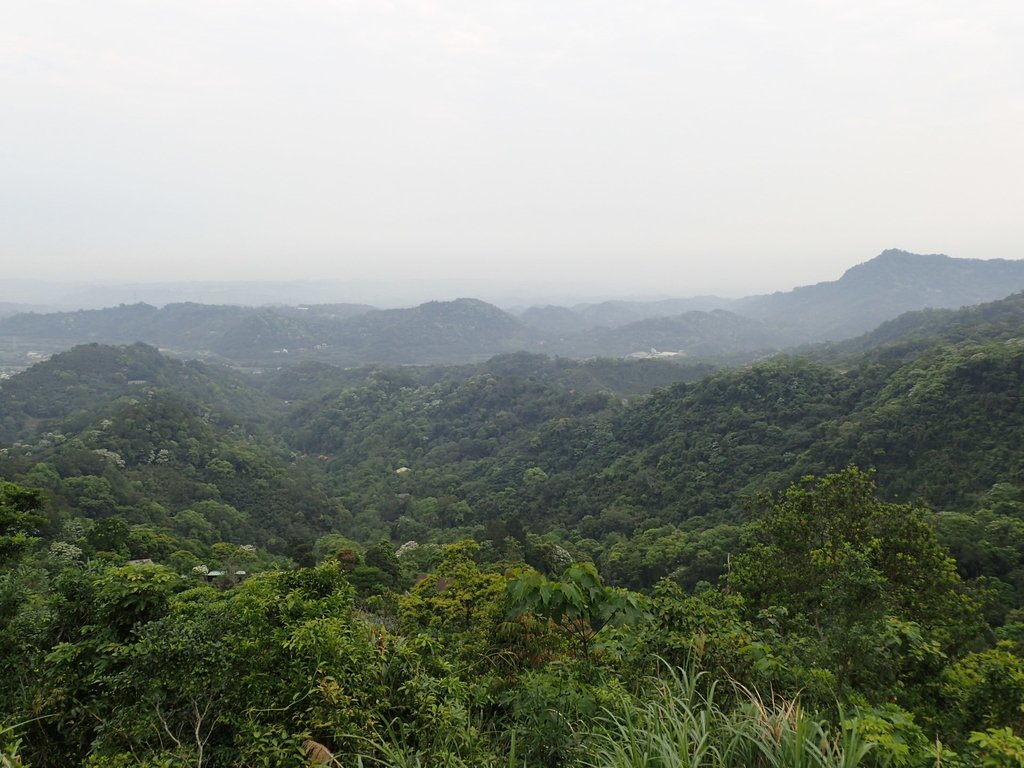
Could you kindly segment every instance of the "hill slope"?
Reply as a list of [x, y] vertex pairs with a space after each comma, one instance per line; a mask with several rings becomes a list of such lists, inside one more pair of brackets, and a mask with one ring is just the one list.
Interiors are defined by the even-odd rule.
[[48, 314], [20, 314], [0, 320], [0, 335], [19, 339], [22, 346], [32, 343], [58, 349], [91, 342], [118, 344], [140, 342], [159, 346], [184, 357], [199, 357], [252, 366], [278, 365], [297, 360], [314, 359], [346, 365], [379, 362], [400, 364], [464, 362], [486, 358], [496, 353], [536, 347], [536, 334], [509, 314], [479, 300], [461, 299], [449, 302], [431, 302], [410, 309], [376, 310], [358, 305], [330, 305], [301, 308], [257, 308], [192, 304], [171, 304], [159, 309], [146, 304], [126, 305], [108, 309]]
[[497, 354], [519, 351], [550, 352], [573, 357], [620, 356], [652, 350], [673, 351], [717, 362], [751, 359], [768, 350], [860, 335], [908, 311], [926, 308], [953, 308], [1001, 298], [1024, 287], [1024, 261], [954, 259], [940, 255], [918, 255], [892, 250], [847, 271], [839, 280], [741, 300], [700, 297], [649, 302], [615, 301], [572, 307], [537, 307], [524, 310], [518, 318], [482, 301], [471, 299], [427, 303], [407, 309], [376, 310], [360, 304], [293, 307], [250, 307], [171, 304], [159, 309], [145, 304], [125, 305], [108, 309], [47, 314], [24, 313], [0, 319], [0, 368], [17, 368], [46, 353], [83, 343], [132, 343], [138, 341], [156, 345], [180, 357], [210, 359], [247, 367], [273, 367], [310, 360], [349, 366], [371, 363], [419, 365], [476, 362]]
[[1024, 260], [997, 260], [956, 259], [943, 255], [920, 255], [898, 250], [887, 250], [875, 258], [848, 270], [839, 280], [801, 287], [788, 292], [751, 297], [742, 301], [735, 311], [775, 326], [793, 345], [810, 341], [837, 340], [859, 335], [907, 311], [928, 308], [954, 308], [999, 299], [1024, 288]]
[[677, 316], [648, 318], [612, 328], [595, 328], [583, 333], [568, 335], [548, 345], [550, 350], [573, 356], [623, 356], [648, 353], [654, 350], [705, 359], [747, 355], [780, 349], [783, 338], [765, 323], [723, 310], [691, 311]]

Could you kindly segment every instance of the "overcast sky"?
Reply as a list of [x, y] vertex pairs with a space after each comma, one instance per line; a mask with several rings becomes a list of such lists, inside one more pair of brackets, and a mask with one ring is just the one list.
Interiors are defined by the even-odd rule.
[[0, 261], [5, 276], [113, 280], [454, 278], [613, 289], [620, 294], [748, 294], [830, 279], [888, 247], [973, 258], [1024, 258], [1024, 2], [895, 0], [819, 1], [556, 0], [0, 0]]

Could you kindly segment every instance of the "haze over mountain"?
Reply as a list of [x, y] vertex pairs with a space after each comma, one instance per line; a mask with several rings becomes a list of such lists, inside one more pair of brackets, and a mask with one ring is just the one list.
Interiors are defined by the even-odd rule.
[[766, 323], [723, 310], [701, 311], [695, 310], [672, 316], [657, 316], [612, 327], [597, 327], [561, 338], [546, 345], [549, 351], [572, 357], [669, 355], [711, 358], [773, 351], [784, 345], [785, 339]]
[[379, 310], [365, 304], [336, 304], [252, 307], [179, 303], [158, 308], [147, 304], [122, 305], [108, 309], [58, 313], [22, 313], [0, 318], [0, 363], [12, 368], [25, 367], [30, 350], [37, 356], [86, 342], [154, 344], [182, 357], [197, 357], [246, 366], [278, 366], [306, 359], [351, 366], [367, 363], [416, 364], [472, 362], [501, 353], [521, 350], [576, 357], [663, 355], [713, 360], [735, 360], [737, 356], [756, 357], [799, 344], [855, 337], [908, 311], [926, 308], [953, 308], [997, 299], [1024, 288], [1024, 261], [960, 259], [890, 250], [848, 270], [837, 280], [739, 300], [713, 297], [651, 301], [611, 301], [565, 307], [547, 305], [520, 310], [517, 316], [474, 298], [430, 302], [409, 308]]
[[[785, 344], [848, 338], [870, 329], [907, 311], [926, 308], [956, 308], [1001, 298], [1024, 287], [1024, 260], [988, 260], [952, 258], [941, 254], [923, 255], [890, 248], [873, 259], [848, 269], [839, 279], [795, 288], [789, 291], [732, 299], [712, 296], [658, 301], [612, 301], [574, 306], [557, 321], [564, 326], [583, 323], [590, 327], [615, 328], [638, 320], [676, 315], [689, 311], [727, 310], [768, 324]], [[543, 329], [543, 314], [533, 307], [521, 314], [530, 324]]]
[[865, 352], [889, 358], [910, 357], [924, 349], [939, 344], [957, 344], [987, 341], [1010, 341], [1021, 338], [1024, 327], [1024, 291], [996, 301], [954, 309], [927, 309], [907, 312], [894, 319], [883, 323], [870, 332], [840, 342], [820, 344], [802, 348], [801, 352], [816, 359], [826, 361], [850, 360]]
[[838, 340], [860, 334], [907, 311], [926, 308], [956, 308], [1001, 298], [1024, 288], [1024, 260], [991, 259], [987, 260], [953, 258], [940, 254], [922, 255], [890, 248], [871, 260], [848, 269], [839, 280], [796, 288], [791, 291], [747, 298], [738, 303], [736, 312], [771, 323], [793, 343], [807, 341]]
[[[435, 300], [449, 300], [462, 296], [473, 296], [502, 307], [527, 306], [538, 302], [571, 305], [584, 301], [599, 302], [622, 294], [623, 289], [589, 281], [584, 277], [571, 283], [552, 285], [522, 277], [518, 279], [421, 278], [413, 279], [396, 274], [386, 279], [336, 279], [302, 280], [249, 278], [243, 270], [236, 279], [214, 280], [189, 279], [146, 282], [120, 279], [65, 281], [58, 278], [38, 279], [6, 278], [0, 286], [0, 301], [20, 306], [19, 311], [55, 312], [105, 308], [125, 304], [147, 303], [158, 307], [175, 303], [192, 303], [251, 306], [310, 305], [346, 303], [370, 304], [377, 308], [404, 308]], [[647, 291], [641, 297], [664, 298], [664, 292]]]

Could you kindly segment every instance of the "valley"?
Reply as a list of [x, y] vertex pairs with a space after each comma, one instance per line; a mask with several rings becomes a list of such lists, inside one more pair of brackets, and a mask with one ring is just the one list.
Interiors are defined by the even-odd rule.
[[350, 362], [390, 338], [376, 363], [342, 367], [311, 359], [251, 370], [170, 356], [132, 338], [184, 311], [189, 320], [174, 338], [233, 338], [221, 322], [234, 313], [241, 329], [263, 311], [277, 346], [308, 332], [313, 315], [275, 310], [125, 307], [37, 322], [70, 343], [78, 333], [121, 333], [113, 342], [75, 345], [0, 381], [0, 610], [0, 647], [5, 667], [3, 722], [18, 724], [31, 765], [58, 765], [91, 754], [88, 765], [232, 763], [236, 755], [299, 766], [320, 746], [329, 753], [397, 765], [413, 757], [439, 765], [488, 765], [586, 765], [586, 750], [616, 743], [604, 729], [656, 701], [629, 681], [682, 674], [661, 703], [724, 718], [710, 738], [741, 728], [734, 765], [749, 765], [761, 734], [739, 696], [716, 709], [700, 680], [727, 679], [810, 707], [816, 732], [852, 754], [858, 737], [873, 744], [863, 765], [929, 765], [930, 743], [970, 764], [1014, 749], [1024, 677], [1024, 306], [1018, 294], [972, 307], [908, 311], [867, 332], [776, 354], [711, 345], [702, 355], [705, 321], [744, 336], [715, 313], [625, 321], [617, 330], [652, 326], [696, 346], [683, 362], [546, 355], [520, 350], [485, 356], [488, 345], [532, 338], [521, 322], [477, 301], [386, 314], [355, 308], [345, 331]]

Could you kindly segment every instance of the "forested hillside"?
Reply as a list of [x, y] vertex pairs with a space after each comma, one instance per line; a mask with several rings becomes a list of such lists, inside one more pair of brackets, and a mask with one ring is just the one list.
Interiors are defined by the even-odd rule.
[[843, 342], [807, 349], [808, 353], [820, 359], [834, 361], [847, 358], [853, 361], [863, 352], [873, 350], [888, 356], [895, 354], [914, 355], [925, 349], [941, 344], [954, 344], [968, 341], [981, 342], [1019, 338], [1024, 321], [1024, 293], [1016, 293], [1002, 299], [956, 310], [946, 309], [930, 309], [908, 312], [882, 324], [870, 332]]
[[[0, 705], [0, 754], [35, 765], [304, 765], [311, 759], [339, 765], [679, 765], [666, 749], [708, 750], [703, 765], [1018, 765], [1024, 750], [1024, 333], [1015, 297], [988, 307], [907, 317], [854, 345], [716, 371], [644, 361], [573, 361], [519, 353], [464, 366], [339, 368], [313, 363], [256, 375], [167, 357], [144, 345], [78, 347], [0, 383], [0, 652], [6, 697]], [[638, 764], [626, 750], [661, 756]]]

